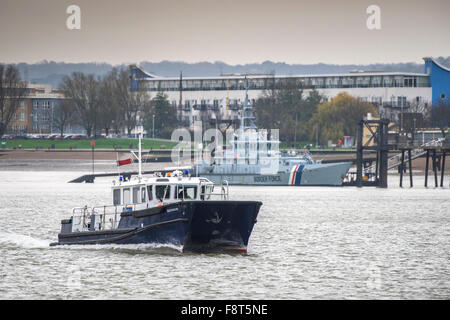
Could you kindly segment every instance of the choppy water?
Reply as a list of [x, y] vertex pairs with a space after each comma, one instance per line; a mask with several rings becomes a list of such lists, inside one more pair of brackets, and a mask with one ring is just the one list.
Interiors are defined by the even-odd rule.
[[251, 237], [247, 255], [180, 254], [176, 248], [150, 246], [100, 246], [48, 247], [49, 243], [55, 241], [60, 228], [60, 220], [69, 217], [71, 207], [86, 205], [110, 203], [109, 179], [97, 180], [95, 184], [68, 184], [67, 181], [81, 174], [73, 171], [46, 172], [0, 171], [0, 299], [7, 299], [117, 299], [326, 299], [450, 299], [450, 189], [423, 188], [423, 181], [415, 177], [415, 184], [419, 187], [398, 189], [398, 178], [390, 178], [390, 188], [386, 190], [373, 188], [279, 187], [230, 187], [231, 197], [235, 199], [251, 199], [264, 201], [258, 220]]

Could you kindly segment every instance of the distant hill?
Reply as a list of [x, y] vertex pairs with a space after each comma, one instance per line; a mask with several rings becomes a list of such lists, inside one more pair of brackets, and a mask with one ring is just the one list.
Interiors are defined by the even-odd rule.
[[[157, 75], [178, 77], [181, 70], [184, 76], [216, 76], [221, 74], [242, 73], [269, 73], [290, 75], [293, 74], [321, 74], [344, 73], [356, 70], [362, 70], [410, 72], [424, 73], [424, 64], [412, 63], [371, 64], [365, 65], [344, 65], [326, 64], [322, 63], [306, 65], [300, 64], [288, 64], [281, 62], [266, 61], [262, 63], [257, 63], [238, 65], [230, 65], [223, 62], [205, 62], [191, 63], [171, 61], [152, 62], [144, 61], [139, 64], [144, 70]], [[63, 76], [76, 71], [102, 76], [111, 70], [113, 65], [105, 63], [70, 63], [47, 61], [43, 61], [35, 64], [20, 63], [16, 64], [20, 71], [23, 78], [34, 83], [41, 83], [50, 84], [56, 88], [59, 84]], [[450, 67], [450, 56], [448, 57], [440, 57], [436, 60], [442, 64]], [[128, 67], [128, 65], [122, 64], [114, 67]]]

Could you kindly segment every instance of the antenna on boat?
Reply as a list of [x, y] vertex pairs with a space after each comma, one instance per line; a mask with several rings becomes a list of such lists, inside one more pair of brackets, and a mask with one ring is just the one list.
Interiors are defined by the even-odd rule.
[[243, 106], [243, 108], [241, 116], [241, 126], [240, 128], [242, 133], [248, 129], [257, 129], [257, 128], [254, 122], [255, 118], [253, 111], [252, 104], [249, 99], [248, 94], [248, 79], [246, 74], [244, 79], [245, 83], [245, 98]]
[[244, 79], [245, 89], [245, 98], [242, 112], [241, 119], [241, 123], [240, 128], [242, 131], [243, 133], [245, 126], [245, 113], [246, 109], [248, 106], [248, 83], [247, 76], [246, 74]]
[[138, 157], [138, 173], [139, 181], [142, 177], [142, 154], [141, 141], [143, 132], [142, 127], [141, 125], [138, 130], [139, 130], [138, 134], [139, 138], [139, 142]]
[[143, 133], [143, 128], [142, 126], [138, 126], [134, 129], [137, 131], [138, 135], [138, 155], [135, 154], [134, 151], [130, 150], [131, 154], [138, 160], [138, 177], [140, 181], [142, 177], [142, 149], [141, 145]]

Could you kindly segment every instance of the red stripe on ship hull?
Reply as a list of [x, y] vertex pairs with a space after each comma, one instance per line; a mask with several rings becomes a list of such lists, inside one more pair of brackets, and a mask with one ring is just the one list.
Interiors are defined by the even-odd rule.
[[296, 165], [294, 171], [293, 176], [291, 181], [291, 185], [295, 184], [294, 183], [298, 168], [299, 165]]

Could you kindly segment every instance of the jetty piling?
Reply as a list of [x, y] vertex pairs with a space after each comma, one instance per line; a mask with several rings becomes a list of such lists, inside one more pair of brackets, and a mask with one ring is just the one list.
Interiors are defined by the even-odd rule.
[[[429, 162], [430, 155], [431, 157], [432, 169], [434, 176], [435, 183], [435, 187], [444, 187], [445, 169], [446, 154], [450, 151], [450, 146], [434, 146], [432, 147], [428, 147], [424, 148], [426, 152], [425, 179], [424, 186], [428, 187]], [[439, 184], [438, 172], [440, 170], [440, 182]]]
[[[375, 186], [383, 188], [387, 188], [388, 154], [389, 150], [388, 139], [388, 129], [389, 119], [382, 119], [380, 120], [361, 120], [359, 123], [357, 133], [357, 159], [356, 163], [357, 169], [357, 179], [356, 184], [358, 187], [367, 186]], [[377, 152], [375, 167], [374, 181], [368, 181], [367, 175], [365, 180], [363, 178], [364, 150], [373, 150]], [[363, 140], [364, 128], [366, 128], [369, 133], [364, 143]]]

